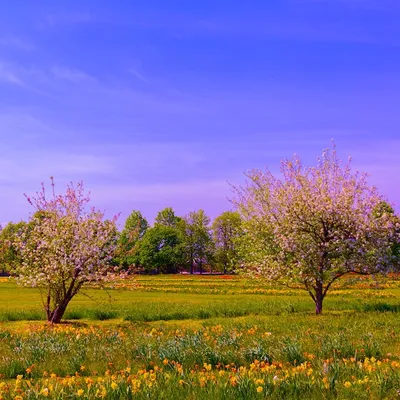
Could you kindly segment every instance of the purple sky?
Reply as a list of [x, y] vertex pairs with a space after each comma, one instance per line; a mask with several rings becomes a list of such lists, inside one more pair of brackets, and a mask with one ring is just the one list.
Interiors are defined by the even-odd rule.
[[133, 209], [139, 209], [151, 221], [160, 209], [171, 205], [179, 216], [202, 207], [212, 217], [232, 207], [226, 198], [231, 194], [227, 182], [241, 183], [245, 169], [268, 167], [275, 172], [279, 167], [279, 160], [298, 153], [306, 164], [313, 163], [333, 137], [343, 160], [352, 155], [354, 167], [371, 174], [370, 180], [399, 210], [400, 198], [400, 111], [400, 3], [396, 0], [294, 0], [238, 2], [226, 1], [129, 1], [109, 2], [72, 0], [31, 2], [1, 0], [0, 29], [0, 132], [1, 138], [0, 181], [0, 223], [27, 219], [31, 210], [22, 193], [33, 193], [53, 175], [60, 191], [68, 181], [83, 180], [95, 206], [106, 210], [108, 216], [121, 212], [120, 224]]

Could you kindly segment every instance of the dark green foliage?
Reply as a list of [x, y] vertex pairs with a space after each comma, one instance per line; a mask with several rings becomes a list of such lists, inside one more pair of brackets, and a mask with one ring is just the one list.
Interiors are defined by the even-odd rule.
[[227, 211], [223, 213], [214, 220], [212, 227], [213, 238], [215, 245], [215, 259], [217, 268], [225, 273], [234, 271], [238, 266], [240, 261], [236, 244], [237, 239], [241, 236], [241, 218], [238, 212]]
[[119, 236], [116, 252], [114, 259], [114, 263], [126, 268], [136, 265], [138, 262], [137, 251], [140, 241], [145, 234], [149, 226], [148, 222], [142, 215], [140, 211], [134, 210], [128, 217], [125, 223], [124, 229], [122, 231]]
[[205, 213], [201, 208], [198, 212], [191, 212], [186, 216], [179, 226], [183, 233], [184, 241], [184, 253], [187, 265], [189, 266], [190, 273], [194, 273], [196, 271], [202, 273], [206, 267], [212, 267], [213, 263], [214, 245], [212, 238], [209, 223], [210, 225], [210, 218]]
[[21, 234], [27, 226], [26, 222], [20, 221], [22, 222], [16, 223], [9, 222], [0, 232], [0, 273], [11, 273], [22, 261], [19, 249], [15, 244], [15, 237]]
[[156, 218], [155, 219], [155, 225], [161, 225], [171, 227], [177, 227], [181, 220], [183, 219], [177, 216], [176, 216], [174, 211], [171, 207], [167, 207], [158, 213]]
[[148, 229], [141, 241], [137, 253], [137, 259], [139, 264], [148, 272], [167, 273], [177, 273], [184, 263], [183, 254], [183, 242], [181, 232], [176, 228], [159, 224], [157, 224], [152, 228]]

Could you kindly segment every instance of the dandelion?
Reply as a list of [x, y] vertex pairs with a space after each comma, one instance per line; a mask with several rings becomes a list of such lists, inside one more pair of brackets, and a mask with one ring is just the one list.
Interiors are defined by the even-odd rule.
[[257, 393], [261, 393], [263, 391], [263, 387], [262, 386], [258, 386], [256, 390], [257, 390]]
[[347, 381], [344, 383], [344, 385], [347, 389], [348, 388], [352, 386], [351, 382]]

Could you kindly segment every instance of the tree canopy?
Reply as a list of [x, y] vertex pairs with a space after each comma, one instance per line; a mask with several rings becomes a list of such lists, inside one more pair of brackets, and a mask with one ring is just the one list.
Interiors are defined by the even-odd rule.
[[350, 160], [345, 165], [338, 159], [335, 147], [324, 151], [316, 166], [304, 168], [298, 156], [281, 162], [281, 178], [277, 178], [269, 171], [252, 170], [246, 175], [248, 179], [245, 187], [236, 187], [236, 204], [243, 220], [244, 233], [242, 244], [242, 252], [247, 270], [256, 275], [290, 284], [299, 285], [308, 291], [316, 305], [316, 314], [321, 313], [323, 300], [333, 282], [340, 277], [349, 273], [369, 274], [374, 273], [385, 273], [394, 267], [393, 245], [398, 239], [394, 226], [398, 223], [391, 213], [385, 212], [377, 213], [376, 209], [383, 200], [375, 188], [368, 185], [365, 174], [352, 171]]
[[148, 271], [156, 270], [159, 273], [177, 273], [179, 268], [183, 265], [184, 261], [182, 244], [183, 244], [182, 236], [179, 230], [173, 227], [157, 224], [152, 228], [148, 229], [141, 242], [138, 251], [138, 263]]
[[177, 216], [176, 216], [174, 211], [171, 207], [167, 207], [159, 212], [156, 217], [155, 220], [155, 225], [162, 225], [172, 227], [176, 227], [179, 223], [183, 219]]
[[224, 212], [215, 219], [212, 225], [212, 229], [213, 239], [216, 247], [215, 258], [216, 263], [221, 266], [224, 273], [231, 272], [235, 270], [240, 261], [237, 248], [237, 243], [241, 235], [241, 218], [239, 212], [228, 211]]
[[94, 208], [87, 210], [90, 199], [84, 192], [83, 183], [72, 184], [68, 186], [65, 194], [56, 194], [54, 188], [54, 182], [52, 181], [53, 192], [51, 198], [47, 198], [44, 185], [36, 198], [28, 198], [29, 203], [38, 211], [32, 216], [29, 227], [19, 238], [18, 244], [21, 251], [22, 263], [16, 268], [17, 282], [25, 286], [37, 287], [40, 289], [48, 321], [59, 323], [70, 301], [87, 282], [100, 282], [107, 281], [113, 278], [110, 269], [110, 263], [116, 243], [116, 231], [115, 220], [104, 220], [104, 214]]
[[183, 231], [185, 255], [190, 268], [190, 272], [193, 273], [195, 268], [198, 268], [199, 272], [202, 273], [205, 266], [211, 263], [214, 250], [214, 245], [210, 230], [210, 218], [205, 213], [201, 208], [200, 210], [191, 212], [185, 216], [179, 228]]
[[137, 210], [133, 210], [126, 220], [124, 227], [119, 236], [116, 252], [114, 259], [117, 264], [125, 268], [138, 264], [138, 259], [137, 252], [140, 240], [142, 239], [149, 227], [147, 220], [142, 216], [141, 212]]
[[19, 266], [22, 263], [20, 251], [18, 247], [15, 243], [19, 235], [23, 232], [26, 227], [26, 222], [21, 221], [17, 223], [9, 222], [4, 228], [0, 230], [0, 262], [1, 268], [0, 272], [8, 273]]

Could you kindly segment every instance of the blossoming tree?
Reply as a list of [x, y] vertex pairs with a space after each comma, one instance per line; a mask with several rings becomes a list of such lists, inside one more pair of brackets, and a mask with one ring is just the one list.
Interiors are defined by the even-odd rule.
[[41, 190], [34, 199], [27, 197], [29, 202], [36, 210], [24, 234], [19, 237], [18, 243], [21, 250], [22, 262], [15, 272], [19, 283], [25, 286], [36, 287], [40, 290], [48, 322], [59, 323], [70, 301], [87, 282], [105, 282], [116, 276], [110, 270], [110, 262], [116, 243], [116, 217], [111, 220], [104, 220], [103, 213], [93, 208], [87, 209], [89, 201], [89, 196], [85, 194], [82, 181], [76, 185], [70, 184], [63, 196], [55, 193], [53, 180], [51, 177], [52, 189], [52, 197], [48, 199], [43, 185]]
[[290, 160], [284, 160], [281, 164], [281, 178], [275, 177], [268, 169], [264, 172], [257, 170], [253, 170], [246, 174], [248, 180], [245, 186], [235, 188], [237, 196], [234, 202], [242, 215], [245, 232], [242, 243], [242, 256], [245, 261], [245, 271], [256, 276], [263, 276], [271, 280], [278, 280], [290, 286], [300, 286], [308, 292], [315, 303], [317, 315], [322, 312], [323, 300], [334, 281], [348, 273], [368, 274], [388, 272], [394, 265], [393, 243], [398, 242], [398, 220], [393, 213], [375, 212], [383, 200], [375, 188], [368, 186], [365, 174], [352, 171], [350, 161], [342, 165], [334, 147], [324, 151], [316, 166], [304, 168], [297, 156]]

